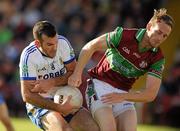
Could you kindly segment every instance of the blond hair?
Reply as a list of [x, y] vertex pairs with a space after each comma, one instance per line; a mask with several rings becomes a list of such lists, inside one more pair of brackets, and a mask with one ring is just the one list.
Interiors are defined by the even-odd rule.
[[169, 15], [167, 13], [167, 9], [163, 8], [162, 8], [158, 10], [154, 10], [154, 14], [150, 21], [153, 25], [154, 23], [159, 21], [163, 21], [172, 28], [174, 26], [174, 22], [173, 18]]

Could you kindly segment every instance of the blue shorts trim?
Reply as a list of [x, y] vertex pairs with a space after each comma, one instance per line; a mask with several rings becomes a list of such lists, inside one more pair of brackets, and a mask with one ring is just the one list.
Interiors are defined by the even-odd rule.
[[27, 114], [28, 116], [34, 124], [43, 130], [44, 130], [43, 125], [41, 121], [42, 117], [48, 113], [49, 111], [50, 110], [40, 108], [30, 104], [26, 104]]
[[0, 104], [6, 103], [5, 102], [5, 101], [2, 94], [0, 92]]
[[[34, 124], [43, 130], [45, 130], [43, 127], [43, 125], [41, 121], [42, 117], [48, 113], [49, 113], [49, 110], [41, 108], [38, 107], [28, 103], [26, 103], [27, 114], [28, 116]], [[64, 119], [69, 123], [72, 119], [74, 115], [76, 115], [77, 112], [83, 108], [81, 107], [78, 111], [73, 114], [70, 114], [66, 116], [63, 116]]]

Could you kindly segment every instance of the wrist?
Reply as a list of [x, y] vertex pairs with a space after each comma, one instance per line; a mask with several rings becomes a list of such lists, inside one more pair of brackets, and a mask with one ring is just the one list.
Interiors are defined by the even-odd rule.
[[60, 113], [62, 112], [62, 106], [60, 104], [56, 104], [55, 112], [56, 111]]
[[76, 76], [81, 76], [82, 75], [82, 71], [76, 71], [75, 69], [74, 74], [76, 74]]
[[123, 97], [123, 98], [125, 101], [128, 100], [129, 96], [129, 93], [122, 93]]

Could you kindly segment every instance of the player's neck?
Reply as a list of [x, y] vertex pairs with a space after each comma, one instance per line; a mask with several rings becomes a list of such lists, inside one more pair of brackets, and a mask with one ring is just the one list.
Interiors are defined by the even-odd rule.
[[149, 48], [149, 49], [153, 47], [150, 45], [149, 38], [147, 34], [148, 33], [145, 33], [143, 38], [141, 42], [141, 47], [144, 48]]
[[50, 57], [43, 51], [44, 50], [40, 47], [38, 48], [41, 54], [46, 57]]

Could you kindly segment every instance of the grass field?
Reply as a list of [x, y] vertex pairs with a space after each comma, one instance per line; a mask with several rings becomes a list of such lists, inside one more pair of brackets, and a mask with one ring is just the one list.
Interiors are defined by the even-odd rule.
[[[13, 118], [12, 121], [13, 121], [13, 125], [15, 126], [16, 131], [42, 131], [36, 127], [36, 126], [31, 123], [29, 119], [22, 119], [18, 118], [17, 120], [17, 118]], [[168, 127], [153, 126], [149, 125], [139, 125], [138, 127], [138, 131], [180, 131], [180, 129], [176, 129]], [[5, 129], [2, 125], [2, 123], [0, 123], [0, 131], [5, 131]]]

